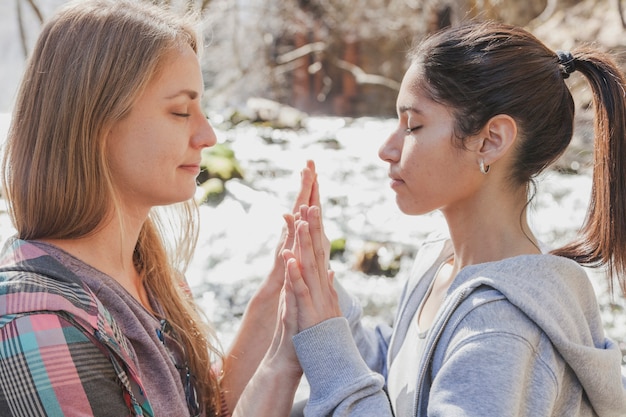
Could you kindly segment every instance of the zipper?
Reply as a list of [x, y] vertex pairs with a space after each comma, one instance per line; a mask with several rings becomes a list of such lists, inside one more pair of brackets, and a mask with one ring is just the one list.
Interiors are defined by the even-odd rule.
[[443, 321], [437, 326], [437, 330], [434, 336], [432, 334], [428, 336], [432, 343], [427, 344], [428, 348], [427, 353], [423, 357], [422, 365], [418, 375], [418, 383], [414, 399], [414, 405], [413, 416], [417, 417], [422, 401], [422, 393], [426, 371], [432, 358], [436, 346], [443, 332], [451, 318], [452, 314], [460, 304], [466, 297], [468, 293], [472, 291], [472, 288], [464, 288], [455, 298], [452, 304], [449, 304], [444, 315]]

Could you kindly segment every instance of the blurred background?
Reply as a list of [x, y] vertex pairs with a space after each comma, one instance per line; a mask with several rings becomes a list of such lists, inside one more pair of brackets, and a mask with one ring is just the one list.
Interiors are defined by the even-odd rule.
[[[469, 18], [494, 19], [526, 27], [555, 49], [567, 49], [579, 42], [591, 42], [622, 57], [625, 46], [623, 0], [288, 0], [154, 0], [153, 2], [180, 10], [198, 12], [203, 18], [206, 44], [204, 66], [207, 89], [207, 106], [222, 110], [243, 106], [249, 97], [262, 97], [292, 106], [304, 112], [340, 116], [393, 116], [396, 91], [406, 66], [405, 53], [412, 43], [426, 34]], [[9, 108], [24, 60], [32, 46], [42, 23], [65, 0], [3, 0], [0, 5], [0, 82], [5, 92], [0, 99], [0, 112]]]
[[[567, 50], [584, 41], [613, 54], [623, 69], [626, 63], [625, 0], [169, 0], [154, 0], [165, 7], [201, 14], [205, 46], [202, 62], [206, 88], [204, 105], [218, 136], [219, 145], [207, 151], [205, 170], [199, 178], [198, 198], [200, 202], [201, 234], [196, 255], [187, 273], [191, 287], [226, 347], [233, 336], [249, 298], [270, 268], [282, 223], [281, 215], [289, 209], [298, 187], [299, 171], [310, 158], [318, 165], [326, 230], [333, 243], [332, 266], [343, 285], [363, 302], [366, 321], [391, 323], [400, 291], [420, 241], [429, 233], [446, 226], [438, 213], [416, 217], [404, 216], [396, 207], [394, 194], [388, 189], [387, 166], [376, 157], [377, 149], [395, 125], [395, 98], [406, 66], [405, 55], [415, 41], [436, 30], [469, 19], [493, 19], [526, 27], [553, 49]], [[585, 80], [574, 73], [567, 81], [575, 97], [577, 112], [574, 138], [565, 155], [541, 179], [531, 209], [531, 223], [538, 237], [549, 245], [560, 245], [572, 238], [580, 226], [588, 205], [593, 137], [591, 96]], [[46, 18], [66, 1], [62, 0], [1, 0], [0, 5], [0, 141], [4, 140], [16, 91], [26, 59]], [[619, 342], [626, 359], [626, 303], [619, 291], [609, 294], [603, 270], [588, 270], [596, 289], [607, 333]], [[0, 199], [0, 240], [14, 233]]]

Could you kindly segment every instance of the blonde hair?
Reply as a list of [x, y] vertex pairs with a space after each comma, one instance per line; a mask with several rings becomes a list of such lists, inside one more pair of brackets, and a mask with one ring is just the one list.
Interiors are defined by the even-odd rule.
[[[106, 132], [129, 112], [135, 100], [159, 71], [168, 53], [184, 45], [190, 45], [198, 55], [201, 48], [195, 20], [188, 16], [178, 16], [142, 1], [116, 0], [80, 0], [67, 5], [45, 25], [29, 60], [16, 102], [3, 159], [3, 185], [9, 205], [9, 212], [20, 239], [69, 239], [83, 237], [95, 232], [117, 201], [108, 163]], [[197, 238], [197, 207], [190, 201], [177, 206], [179, 238], [170, 249], [166, 243], [163, 220], [154, 209], [144, 224], [135, 249], [134, 261], [148, 288], [158, 300], [186, 349], [190, 366], [197, 380], [198, 390], [209, 415], [217, 413], [219, 396], [218, 378], [210, 370], [212, 355], [220, 356], [212, 344], [213, 334], [201, 318], [193, 299], [186, 288], [182, 274], [191, 257]]]

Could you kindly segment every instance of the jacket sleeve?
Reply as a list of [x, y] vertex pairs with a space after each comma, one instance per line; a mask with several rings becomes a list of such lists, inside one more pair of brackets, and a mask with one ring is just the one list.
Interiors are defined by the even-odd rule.
[[383, 390], [384, 380], [383, 376], [371, 371], [361, 356], [352, 337], [347, 319], [341, 317], [327, 320], [294, 336], [294, 343], [297, 355], [310, 386], [310, 396], [304, 410], [304, 416], [363, 417], [378, 417], [393, 416], [386, 393]]
[[124, 400], [123, 393], [112, 364], [99, 348], [95, 345], [79, 330], [59, 315], [40, 313], [11, 318], [5, 315], [0, 323], [0, 415], [5, 416], [99, 416], [120, 416], [129, 415], [129, 409]]
[[392, 327], [382, 324], [373, 329], [365, 327], [361, 322], [363, 311], [362, 307], [358, 299], [348, 294], [346, 290], [342, 287], [338, 280], [334, 280], [335, 289], [338, 295], [339, 302], [342, 313], [348, 321], [352, 336], [362, 357], [370, 369], [381, 374], [386, 378], [387, 372], [386, 365], [386, 361], [389, 343], [392, 332]]

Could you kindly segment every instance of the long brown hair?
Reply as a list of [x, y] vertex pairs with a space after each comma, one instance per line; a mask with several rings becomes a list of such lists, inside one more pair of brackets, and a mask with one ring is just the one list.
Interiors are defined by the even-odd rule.
[[[66, 6], [44, 26], [27, 66], [15, 106], [3, 160], [3, 183], [12, 219], [20, 239], [70, 239], [86, 236], [95, 231], [117, 200], [108, 163], [106, 132], [129, 112], [135, 100], [159, 71], [167, 54], [175, 48], [189, 44], [198, 55], [200, 43], [195, 20], [189, 16], [179, 16], [145, 2], [121, 0], [81, 0]], [[190, 259], [197, 239], [197, 207], [190, 201], [176, 206], [178, 238], [170, 249], [164, 235], [167, 222], [153, 209], [143, 226], [135, 248], [134, 261], [148, 288], [156, 297], [183, 343], [208, 415], [217, 414], [219, 391], [217, 377], [210, 370], [212, 359], [219, 354], [213, 343], [213, 335], [185, 287], [182, 273]]]
[[626, 80], [610, 55], [587, 47], [574, 48], [566, 62], [525, 29], [495, 22], [468, 22], [436, 33], [412, 49], [410, 56], [413, 63], [419, 65], [422, 71], [424, 91], [434, 100], [451, 107], [455, 115], [455, 132], [462, 147], [463, 139], [478, 132], [490, 118], [498, 114], [508, 114], [516, 120], [520, 137], [516, 146], [516, 160], [508, 179], [515, 186], [529, 186], [529, 182], [562, 155], [572, 139], [575, 107], [571, 93], [565, 81], [571, 71], [576, 70], [586, 77], [593, 93], [595, 114], [595, 136], [593, 185], [589, 207], [581, 232], [573, 242], [552, 252], [589, 266], [608, 266], [611, 292], [615, 278], [626, 295]]

